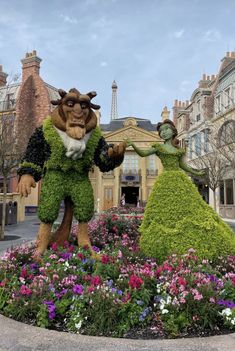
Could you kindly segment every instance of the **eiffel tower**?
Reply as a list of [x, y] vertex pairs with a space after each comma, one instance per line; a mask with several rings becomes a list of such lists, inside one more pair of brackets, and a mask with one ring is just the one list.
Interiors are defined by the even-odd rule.
[[118, 88], [115, 79], [112, 84], [112, 95], [111, 112], [111, 121], [114, 120], [118, 119], [117, 104], [117, 88]]

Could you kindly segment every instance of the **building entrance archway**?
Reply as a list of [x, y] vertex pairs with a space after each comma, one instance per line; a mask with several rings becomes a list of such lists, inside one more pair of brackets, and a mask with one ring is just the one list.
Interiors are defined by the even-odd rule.
[[128, 205], [137, 206], [137, 202], [139, 199], [139, 187], [131, 187], [126, 186], [128, 187], [122, 187], [121, 190], [121, 195], [125, 194], [125, 204]]

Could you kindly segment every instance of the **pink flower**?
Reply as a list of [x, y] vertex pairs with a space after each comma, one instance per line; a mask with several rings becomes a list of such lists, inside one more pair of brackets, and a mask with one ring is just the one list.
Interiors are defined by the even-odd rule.
[[194, 296], [194, 300], [198, 300], [198, 301], [204, 298], [203, 297], [201, 294], [197, 294], [195, 295]]
[[27, 287], [26, 285], [22, 285], [20, 289], [20, 292], [22, 295], [29, 296], [32, 294], [32, 290]]
[[139, 277], [133, 274], [130, 277], [129, 282], [129, 286], [133, 289], [138, 289], [143, 285], [144, 281]]
[[193, 320], [196, 321], [200, 320], [199, 319], [199, 318], [196, 314], [194, 317], [193, 315]]
[[215, 303], [215, 299], [212, 297], [208, 300], [212, 303]]
[[123, 255], [121, 251], [120, 249], [118, 252], [118, 256], [116, 257], [121, 258], [123, 257]]

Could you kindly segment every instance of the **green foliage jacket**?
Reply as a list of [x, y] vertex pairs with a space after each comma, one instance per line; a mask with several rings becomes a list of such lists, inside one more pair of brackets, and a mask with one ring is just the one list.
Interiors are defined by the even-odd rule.
[[81, 159], [75, 160], [66, 157], [66, 149], [61, 138], [54, 127], [50, 117], [49, 117], [43, 121], [43, 126], [37, 128], [29, 140], [25, 154], [18, 170], [18, 175], [28, 174], [32, 175], [36, 182], [40, 180], [47, 170], [53, 169], [57, 169], [63, 172], [69, 172], [70, 170], [74, 170], [81, 176], [87, 177], [89, 171], [93, 165], [97, 165], [102, 172], [107, 172], [122, 164], [123, 158], [113, 160], [108, 155], [108, 149], [114, 145], [112, 144], [108, 145], [102, 136], [100, 130], [97, 126], [91, 133], [91, 135], [87, 143], [86, 148]]

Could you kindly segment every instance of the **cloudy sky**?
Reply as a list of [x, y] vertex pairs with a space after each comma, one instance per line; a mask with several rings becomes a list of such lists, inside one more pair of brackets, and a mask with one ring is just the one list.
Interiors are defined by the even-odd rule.
[[235, 51], [235, 0], [79, 0], [19, 0], [0, 0], [0, 62], [6, 72], [11, 74], [20, 73], [21, 69], [20, 59], [24, 57], [26, 52], [36, 49], [39, 57], [43, 60], [41, 64], [41, 77], [48, 83], [58, 88], [68, 89], [75, 86], [82, 92], [97, 90], [95, 102], [101, 105], [102, 123], [109, 123], [111, 106], [111, 86], [114, 78], [118, 85], [118, 117], [131, 116], [150, 119], [154, 123], [159, 121], [162, 108], [166, 105], [171, 108], [175, 99], [184, 100], [189, 99], [203, 73], [209, 75], [217, 73], [221, 60], [227, 51]]

